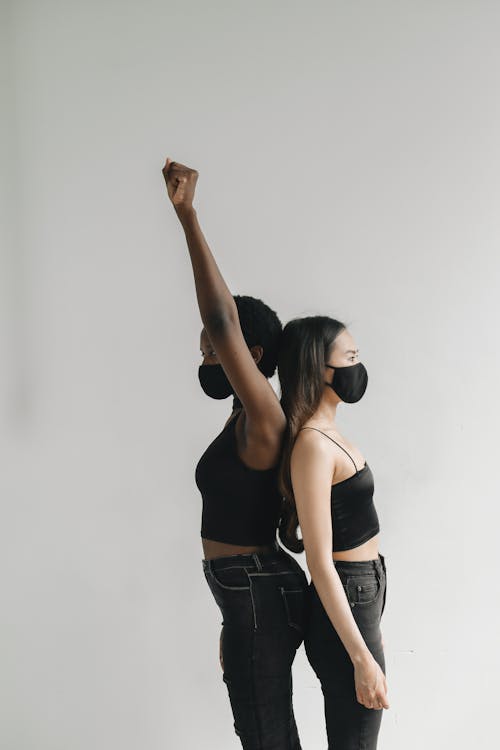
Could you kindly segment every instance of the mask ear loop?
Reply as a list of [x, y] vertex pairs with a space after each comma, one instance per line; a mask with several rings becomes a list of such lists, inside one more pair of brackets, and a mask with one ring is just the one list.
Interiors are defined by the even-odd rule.
[[[325, 367], [327, 367], [333, 369], [338, 369], [333, 366], [328, 364], [329, 363], [325, 363]], [[324, 384], [329, 385], [331, 387], [333, 387], [331, 382], [325, 381], [324, 380]]]

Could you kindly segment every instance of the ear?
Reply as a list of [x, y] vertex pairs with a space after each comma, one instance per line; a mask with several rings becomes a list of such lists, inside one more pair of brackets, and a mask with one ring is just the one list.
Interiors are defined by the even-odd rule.
[[333, 382], [334, 370], [329, 366], [325, 366], [325, 372], [324, 370], [325, 376], [325, 382], [330, 384]]
[[260, 345], [255, 345], [250, 348], [250, 351], [255, 362], [258, 363], [262, 359], [263, 353], [263, 347]]

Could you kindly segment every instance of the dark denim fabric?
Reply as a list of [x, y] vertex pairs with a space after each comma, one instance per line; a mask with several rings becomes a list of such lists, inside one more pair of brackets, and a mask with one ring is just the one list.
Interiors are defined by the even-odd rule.
[[295, 559], [276, 544], [275, 550], [264, 554], [233, 555], [213, 560], [203, 560], [203, 568], [208, 583], [223, 616], [222, 651], [224, 666], [223, 679], [227, 686], [234, 719], [234, 728], [244, 750], [301, 750], [292, 704], [292, 680], [291, 669], [296, 651], [303, 639], [307, 614], [308, 584], [305, 573]]
[[[307, 657], [321, 683], [323, 694], [329, 750], [376, 750], [383, 709], [370, 709], [359, 703], [356, 697], [353, 665], [350, 657], [326, 613], [312, 581], [309, 593], [309, 621], [304, 641]], [[386, 604], [386, 568], [384, 555], [379, 554], [379, 558], [367, 561], [333, 561], [341, 580], [355, 620], [370, 651], [385, 674], [385, 662], [381, 639], [380, 620]]]

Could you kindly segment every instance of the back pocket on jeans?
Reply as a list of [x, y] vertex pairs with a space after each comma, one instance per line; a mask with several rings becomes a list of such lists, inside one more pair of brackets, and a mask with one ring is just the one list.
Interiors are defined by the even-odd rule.
[[288, 625], [303, 634], [305, 627], [306, 603], [306, 589], [288, 589], [280, 587], [281, 593], [284, 603]]

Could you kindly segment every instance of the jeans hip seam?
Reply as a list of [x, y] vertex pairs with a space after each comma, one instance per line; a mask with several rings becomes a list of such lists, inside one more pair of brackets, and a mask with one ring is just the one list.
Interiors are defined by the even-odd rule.
[[249, 585], [249, 589], [252, 606], [253, 617], [254, 623], [254, 631], [256, 631], [258, 627], [257, 620], [256, 606], [255, 601], [253, 589], [253, 583], [251, 578], [247, 570], [245, 570], [248, 579]]

